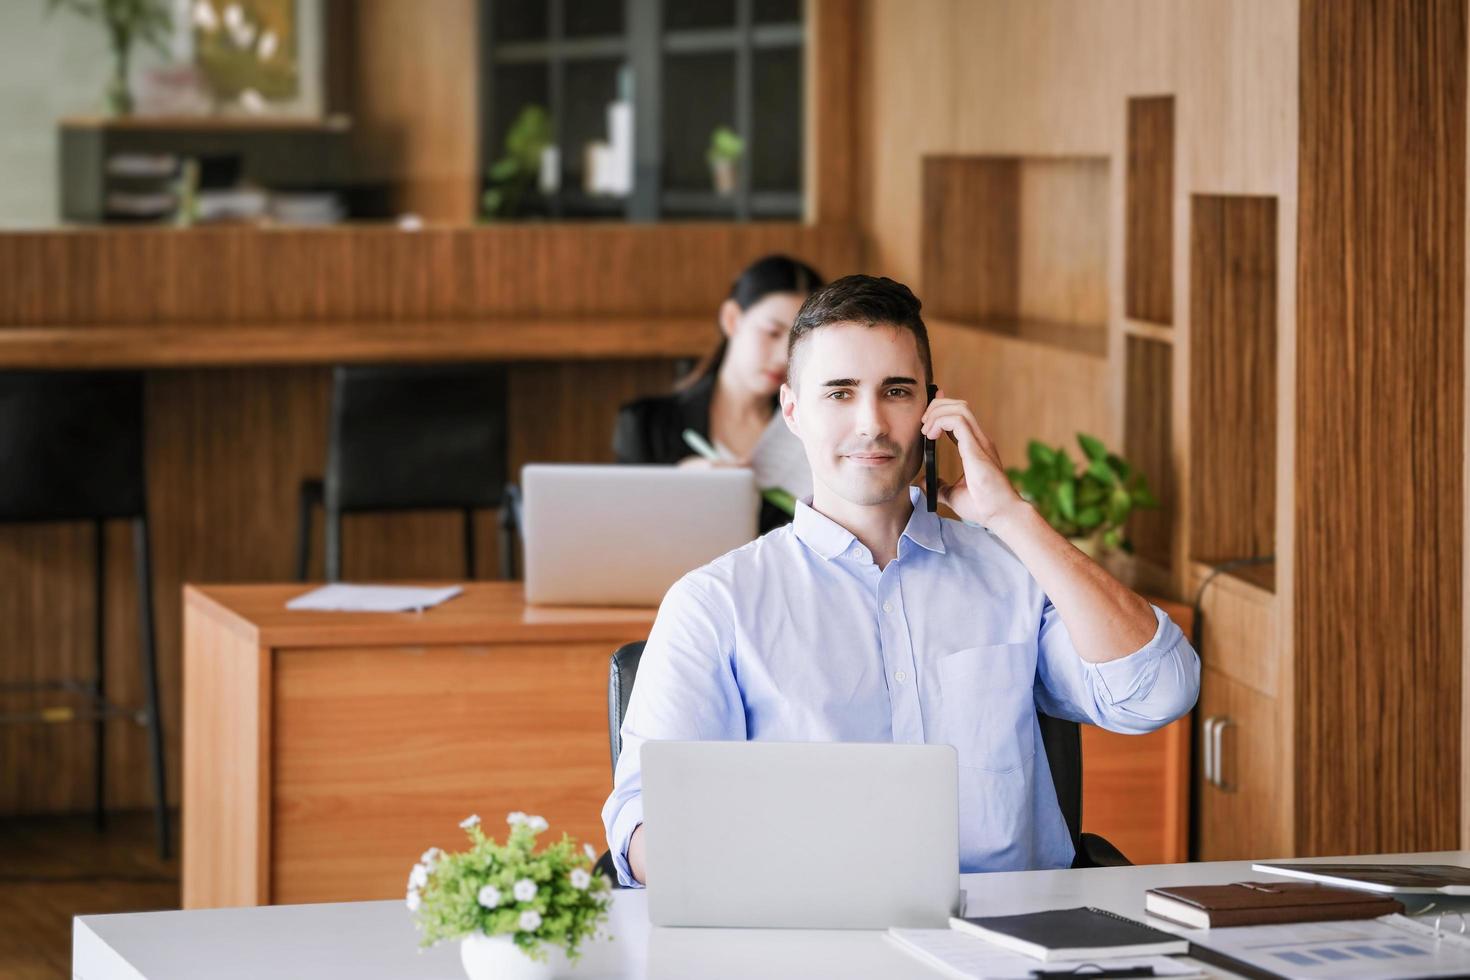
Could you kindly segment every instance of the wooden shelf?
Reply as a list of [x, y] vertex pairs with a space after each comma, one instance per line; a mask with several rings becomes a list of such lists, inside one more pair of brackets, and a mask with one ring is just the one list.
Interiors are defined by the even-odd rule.
[[1127, 164], [1126, 181], [1124, 305], [1127, 317], [1167, 325], [1173, 322], [1173, 233], [1175, 130], [1174, 97], [1167, 96], [1129, 98], [1127, 110]]
[[461, 359], [507, 361], [612, 359], [624, 360], [696, 357], [709, 349], [710, 328], [707, 316], [681, 317], [552, 318], [516, 317], [470, 320], [201, 323], [0, 327], [0, 369], [136, 369], [453, 360]]
[[[1277, 395], [1276, 391], [1277, 205], [1275, 197], [1195, 195], [1192, 202], [1190, 316], [1190, 387], [1193, 406], [1189, 440], [1191, 465], [1190, 548], [1192, 557], [1265, 555], [1275, 553]], [[1264, 573], [1247, 571], [1243, 574], [1262, 581]]]
[[351, 128], [351, 118], [338, 113], [324, 117], [221, 115], [138, 115], [123, 117], [99, 116], [72, 116], [61, 119], [59, 124], [62, 129], [99, 129], [158, 132], [277, 131], [275, 130], [345, 132]]
[[[1264, 595], [1274, 596], [1276, 591], [1276, 564], [1274, 560], [1269, 562], [1242, 566], [1221, 572], [1219, 578], [1228, 578], [1245, 585]], [[1197, 559], [1192, 563], [1197, 579], [1209, 575], [1215, 566], [1225, 564], [1232, 559], [1222, 558], [1217, 560]]]
[[1156, 323], [1133, 319], [1125, 319], [1123, 323], [1124, 332], [1127, 336], [1154, 341], [1165, 344], [1173, 345], [1175, 333], [1171, 325]]

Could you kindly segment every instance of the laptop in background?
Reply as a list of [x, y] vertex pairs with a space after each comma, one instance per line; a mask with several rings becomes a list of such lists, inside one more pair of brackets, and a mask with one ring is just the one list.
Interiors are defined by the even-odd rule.
[[531, 464], [522, 468], [522, 538], [524, 543], [526, 601], [533, 604], [657, 607], [666, 592], [682, 575], [756, 538], [760, 501], [751, 471], [743, 469], [695, 469], [667, 466]]
[[642, 745], [641, 766], [650, 921], [657, 926], [835, 929], [946, 928], [960, 901], [956, 752], [951, 746], [854, 743], [705, 742], [651, 741]]

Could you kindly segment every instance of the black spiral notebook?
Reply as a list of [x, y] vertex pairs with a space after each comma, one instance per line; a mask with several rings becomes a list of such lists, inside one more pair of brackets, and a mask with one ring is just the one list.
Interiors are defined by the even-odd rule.
[[949, 919], [951, 927], [1013, 951], [1041, 960], [1088, 960], [1124, 957], [1186, 954], [1189, 947], [1187, 940], [1114, 913], [1094, 908], [1073, 908], [1015, 915]]

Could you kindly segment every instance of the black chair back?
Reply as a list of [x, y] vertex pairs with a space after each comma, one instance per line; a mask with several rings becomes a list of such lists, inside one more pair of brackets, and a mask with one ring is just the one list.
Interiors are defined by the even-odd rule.
[[132, 372], [0, 372], [0, 522], [92, 520], [139, 517], [145, 512], [143, 375]]
[[506, 402], [506, 371], [502, 365], [471, 364], [418, 366], [343, 366], [335, 368], [324, 503], [337, 513], [361, 510], [494, 508], [500, 505], [508, 474]]

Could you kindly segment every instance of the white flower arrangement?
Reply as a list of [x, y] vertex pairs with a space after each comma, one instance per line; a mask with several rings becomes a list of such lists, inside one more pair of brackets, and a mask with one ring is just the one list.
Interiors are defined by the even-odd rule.
[[587, 844], [580, 848], [568, 835], [536, 852], [536, 837], [549, 828], [544, 818], [517, 811], [506, 816], [509, 829], [504, 845], [486, 836], [476, 815], [460, 822], [472, 846], [466, 851], [452, 854], [430, 847], [410, 871], [406, 903], [414, 914], [425, 947], [444, 940], [461, 939], [476, 933], [511, 936], [516, 946], [534, 959], [545, 959], [542, 943], [564, 947], [569, 961], [578, 959], [581, 944], [599, 933], [611, 903], [611, 886], [607, 879], [591, 872], [597, 853]]

